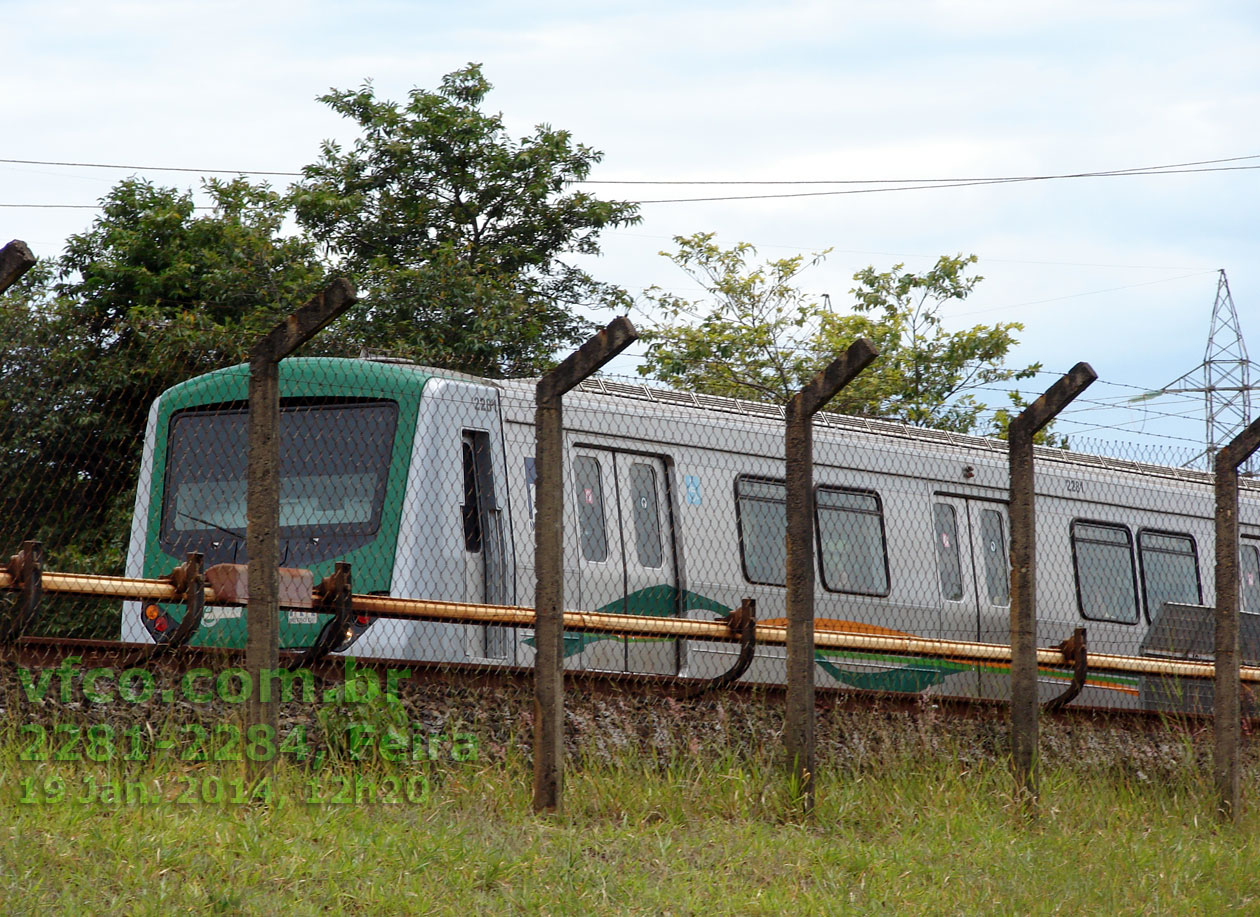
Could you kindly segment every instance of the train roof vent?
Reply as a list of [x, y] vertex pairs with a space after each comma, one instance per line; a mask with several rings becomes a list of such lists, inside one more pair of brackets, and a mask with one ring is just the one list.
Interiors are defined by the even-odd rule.
[[[582, 381], [578, 386], [578, 390], [616, 396], [634, 398], [642, 398], [641, 386], [625, 383], [618, 383], [607, 380], [602, 377], [596, 376]], [[530, 382], [537, 383], [538, 378], [530, 378]]]
[[904, 425], [888, 421], [863, 417], [850, 417], [846, 415], [833, 414], [819, 415], [819, 417], [825, 417], [828, 423], [838, 427], [845, 427], [856, 428], [873, 435], [907, 437], [907, 431]]
[[667, 404], [679, 404], [694, 407], [698, 406], [695, 395], [671, 390], [655, 389], [644, 387], [651, 400]]
[[918, 438], [925, 441], [943, 443], [949, 445], [956, 445], [957, 443], [952, 434], [947, 431], [938, 430], [933, 428], [922, 428], [918, 433]]
[[727, 412], [737, 412], [740, 407], [740, 402], [732, 398], [721, 396], [709, 395], [702, 393], [693, 393], [694, 402], [697, 406]]
[[469, 382], [484, 386], [502, 389], [501, 381], [443, 368], [412, 364], [417, 369], [438, 379]]
[[601, 390], [608, 394], [643, 399], [646, 391], [644, 386], [625, 383], [596, 379]]
[[786, 415], [783, 407], [775, 404], [753, 402], [744, 404], [747, 413], [760, 416], [764, 416], [776, 418], [782, 418]]
[[439, 378], [473, 382], [485, 385], [500, 387], [496, 381], [470, 374], [444, 368], [422, 365], [409, 358], [395, 355], [385, 351], [366, 347], [361, 348], [358, 359], [366, 361], [393, 365], [406, 366]]
[[387, 351], [372, 348], [362, 347], [359, 352], [358, 359], [373, 362], [402, 365], [416, 365], [415, 361], [409, 358], [392, 354]]

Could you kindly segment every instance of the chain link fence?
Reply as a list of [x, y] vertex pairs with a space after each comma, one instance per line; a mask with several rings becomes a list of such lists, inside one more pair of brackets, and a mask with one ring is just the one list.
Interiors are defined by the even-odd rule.
[[[533, 605], [536, 484], [533, 381], [492, 381], [383, 360], [296, 358], [281, 363], [280, 556], [291, 590], [282, 597], [281, 649], [300, 650], [315, 640], [328, 617], [311, 607], [310, 588], [346, 561], [354, 593], [490, 605]], [[565, 593], [567, 608], [650, 617], [714, 620], [753, 598], [763, 626], [785, 623], [787, 511], [781, 408], [596, 378], [566, 396], [564, 413]], [[1007, 456], [1002, 442], [822, 413], [815, 418], [815, 632], [911, 636], [944, 641], [1008, 644], [1010, 592]], [[195, 377], [162, 392], [145, 415], [121, 417], [85, 409], [81, 423], [110, 426], [62, 451], [36, 404], [5, 414], [3, 508], [9, 554], [28, 538], [43, 542], [45, 569], [152, 579], [166, 575], [194, 551], [207, 567], [247, 564], [247, 367], [238, 365]], [[1086, 626], [1093, 652], [1194, 660], [1211, 658], [1213, 499], [1209, 474], [1059, 450], [1037, 449], [1038, 642], [1050, 647]], [[464, 664], [530, 666], [535, 652], [529, 628], [357, 616], [336, 651], [372, 657]], [[820, 687], [1000, 698], [1010, 695], [1006, 666], [943, 657], [901, 658], [852, 650], [818, 649], [816, 679]], [[569, 632], [564, 637], [566, 668], [633, 675], [711, 678], [730, 668], [738, 645], [649, 636]], [[181, 620], [177, 605], [51, 595], [29, 635], [161, 642]], [[1186, 680], [1091, 674], [1079, 704], [1198, 711], [1210, 708], [1210, 685]], [[1260, 536], [1253, 485], [1244, 481], [1240, 565], [1244, 663], [1260, 663]], [[241, 648], [246, 632], [242, 606], [209, 606], [192, 644]], [[783, 683], [783, 649], [765, 645], [742, 677], [749, 682]], [[1048, 700], [1071, 673], [1043, 672], [1040, 691]], [[48, 404], [52, 415], [84, 407]]]
[[[378, 608], [338, 619], [318, 602], [318, 586], [341, 563], [349, 564], [353, 594], [489, 606], [533, 607], [538, 475], [535, 442], [536, 380], [488, 380], [381, 358], [296, 357], [280, 364], [280, 649], [300, 652], [322, 639], [336, 653], [441, 666], [530, 667], [536, 658], [534, 629], [470, 611], [462, 621]], [[44, 349], [56, 383], [36, 387], [7, 375], [0, 424], [0, 517], [6, 558], [28, 540], [42, 542], [44, 570], [154, 580], [199, 553], [213, 593], [197, 625], [180, 635], [194, 646], [244, 648], [245, 606], [223, 600], [247, 563], [248, 366], [152, 365], [150, 375], [113, 380], [83, 351], [71, 353], [32, 333], [23, 346]], [[563, 488], [565, 608], [651, 620], [723, 621], [749, 598], [766, 636], [739, 676], [745, 682], [783, 684], [786, 652], [772, 630], [787, 623], [787, 501], [783, 408], [595, 377], [564, 395]], [[842, 637], [903, 637], [968, 644], [1009, 644], [1011, 594], [1009, 480], [1005, 442], [822, 413], [814, 418], [813, 524], [815, 681], [819, 688], [1006, 700], [1010, 697], [1010, 658], [986, 660], [968, 652], [871, 650]], [[1090, 653], [1157, 660], [1212, 660], [1214, 477], [1209, 473], [1061, 449], [1036, 451], [1037, 643], [1050, 648], [1086, 628]], [[565, 669], [635, 678], [717, 678], [740, 662], [740, 643], [654, 632], [646, 625], [631, 632], [565, 630], [562, 649]], [[185, 603], [71, 594], [48, 592], [22, 637], [110, 639], [159, 646], [182, 629]], [[1211, 680], [1090, 668], [1076, 705], [1188, 712], [1211, 711]], [[1260, 665], [1260, 492], [1243, 479], [1239, 562], [1242, 662]], [[1038, 671], [1041, 701], [1060, 695], [1074, 678], [1066, 663]], [[163, 350], [135, 327], [137, 351], [158, 360]]]

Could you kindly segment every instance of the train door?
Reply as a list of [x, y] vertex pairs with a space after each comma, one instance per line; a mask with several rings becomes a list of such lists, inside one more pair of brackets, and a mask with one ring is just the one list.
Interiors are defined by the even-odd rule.
[[941, 635], [943, 639], [1004, 643], [1009, 642], [1009, 553], [1007, 509], [1003, 503], [937, 494], [933, 497], [932, 518], [939, 587], [943, 610]]
[[1010, 623], [1010, 561], [1007, 505], [1000, 503], [968, 501], [973, 564], [977, 596], [978, 626], [977, 637], [980, 642], [993, 643], [1009, 643]]
[[[932, 504], [932, 521], [942, 613], [942, 639], [1009, 644], [1009, 526], [1005, 503], [936, 494]], [[992, 696], [1009, 693], [1009, 675], [1005, 668], [980, 666], [978, 672], [980, 696]]]
[[[673, 537], [666, 486], [666, 465], [660, 458], [625, 454], [615, 455], [626, 571], [625, 613], [655, 616], [675, 616], [678, 612], [678, 596], [675, 577]], [[627, 671], [676, 675], [680, 666], [678, 641], [673, 640], [627, 640]]]
[[[463, 497], [461, 507], [464, 548], [465, 601], [470, 603], [509, 604], [502, 507], [499, 491], [502, 485], [496, 478], [489, 434], [483, 431], [465, 429], [462, 433], [461, 452]], [[511, 644], [507, 628], [480, 625], [470, 629], [470, 645], [467, 651], [470, 656], [497, 659], [507, 658]]]
[[[669, 616], [677, 615], [677, 589], [665, 462], [658, 457], [576, 446], [572, 451], [573, 524], [576, 531], [578, 590], [572, 601], [573, 607], [622, 614]], [[576, 634], [565, 646], [572, 667], [675, 675], [679, 666], [677, 641]]]
[[1260, 664], [1260, 541], [1252, 532], [1244, 530], [1241, 534], [1239, 562], [1240, 589], [1239, 594], [1241, 656], [1243, 664], [1250, 665]]

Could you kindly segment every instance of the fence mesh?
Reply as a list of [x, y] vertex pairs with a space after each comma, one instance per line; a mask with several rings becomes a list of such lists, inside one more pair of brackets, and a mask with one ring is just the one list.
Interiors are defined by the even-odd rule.
[[[300, 651], [315, 641], [331, 617], [310, 602], [310, 588], [346, 561], [356, 594], [499, 606], [533, 606], [536, 475], [534, 430], [535, 380], [487, 380], [385, 360], [308, 357], [281, 362], [279, 550], [290, 592], [282, 594], [280, 648]], [[167, 574], [191, 552], [202, 553], [205, 567], [247, 564], [247, 366], [215, 369], [162, 360], [164, 350], [136, 333], [137, 359], [124, 361], [152, 372], [119, 378], [82, 349], [70, 351], [33, 326], [10, 335], [49, 366], [40, 380], [14, 374], [40, 360], [12, 352], [0, 400], [0, 523], [5, 557], [29, 539], [43, 542], [45, 570], [152, 579]], [[762, 624], [784, 623], [787, 507], [782, 409], [596, 378], [564, 396], [565, 607], [659, 619], [720, 620], [750, 597]], [[815, 632], [819, 635], [909, 636], [936, 641], [1009, 644], [1010, 581], [1007, 453], [1002, 442], [822, 413], [814, 425]], [[1038, 449], [1036, 463], [1038, 645], [1053, 646], [1085, 626], [1090, 652], [1156, 659], [1211, 660], [1214, 510], [1210, 474], [1073, 450]], [[334, 642], [337, 653], [437, 664], [520, 667], [534, 662], [533, 631], [473, 617], [468, 622], [409, 619], [359, 612]], [[1009, 664], [942, 650], [910, 653], [830, 644], [816, 650], [816, 680], [820, 688], [1009, 698]], [[733, 667], [739, 645], [667, 635], [569, 630], [563, 642], [566, 668], [627, 676], [713, 678]], [[170, 601], [91, 596], [47, 592], [27, 636], [161, 643], [177, 630], [185, 607]], [[1210, 711], [1211, 681], [1092, 669], [1078, 705]], [[1243, 663], [1260, 664], [1260, 521], [1256, 489], [1244, 480], [1240, 553]], [[211, 603], [189, 642], [201, 646], [244, 647], [244, 607]], [[780, 684], [785, 678], [783, 646], [764, 641], [742, 680]], [[1061, 694], [1072, 677], [1068, 668], [1041, 671], [1042, 700]]]

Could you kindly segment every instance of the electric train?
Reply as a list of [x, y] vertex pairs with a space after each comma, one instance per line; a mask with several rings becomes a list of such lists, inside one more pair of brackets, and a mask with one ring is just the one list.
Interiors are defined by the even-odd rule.
[[[312, 570], [317, 583], [339, 560], [351, 563], [354, 592], [474, 603], [532, 605], [536, 472], [533, 430], [536, 380], [487, 380], [395, 361], [295, 357], [280, 363], [280, 565]], [[593, 379], [564, 396], [565, 598], [566, 608], [713, 620], [751, 596], [761, 621], [785, 615], [784, 413], [776, 406]], [[909, 634], [932, 639], [1009, 643], [1009, 539], [1005, 442], [823, 413], [814, 423], [816, 630]], [[1209, 474], [1039, 447], [1035, 458], [1038, 645], [1053, 645], [1085, 625], [1091, 650], [1131, 655], [1154, 652], [1191, 657], [1202, 636], [1176, 636], [1193, 622], [1185, 608], [1212, 605], [1213, 491]], [[160, 577], [197, 550], [208, 565], [245, 562], [248, 366], [235, 366], [191, 379], [161, 394], [149, 413], [126, 570], [130, 576]], [[530, 666], [534, 650], [531, 630], [358, 617], [337, 650], [362, 657]], [[992, 697], [1008, 693], [1009, 670], [967, 661], [819, 650], [817, 684], [862, 689]], [[604, 671], [711, 677], [731, 667], [735, 645], [567, 632], [566, 666]], [[1240, 499], [1244, 655], [1260, 637], [1260, 507], [1260, 489], [1244, 479]], [[1156, 704], [1157, 680], [1091, 673], [1081, 704]], [[182, 606], [161, 606], [156, 614], [126, 602], [121, 627], [123, 640], [162, 642], [178, 622]], [[243, 647], [244, 608], [208, 607], [193, 645]], [[308, 609], [281, 610], [281, 648], [302, 648], [314, 641], [328, 617]], [[785, 677], [782, 647], [761, 647], [743, 679], [774, 682]], [[1059, 694], [1068, 676], [1045, 672], [1044, 696]], [[1164, 614], [1166, 602], [1181, 608], [1176, 621]]]

